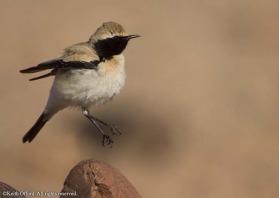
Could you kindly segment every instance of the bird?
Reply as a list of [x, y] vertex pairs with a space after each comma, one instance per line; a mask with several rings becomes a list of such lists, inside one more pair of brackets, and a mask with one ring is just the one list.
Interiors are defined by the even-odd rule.
[[50, 72], [28, 80], [32, 81], [42, 79], [47, 77], [54, 76], [54, 80], [50, 91], [47, 103], [42, 113], [32, 127], [22, 138], [23, 143], [27, 142], [31, 143], [48, 121], [58, 112], [68, 107], [76, 107], [81, 109], [83, 115], [95, 125], [102, 136], [102, 145], [108, 145], [113, 143], [112, 138], [106, 134], [100, 125], [109, 128], [113, 135], [120, 135], [121, 131], [115, 125], [101, 120], [92, 115], [89, 110], [91, 107], [101, 105], [113, 99], [119, 94], [125, 83], [126, 76], [124, 66], [126, 62], [122, 53], [131, 39], [141, 37], [137, 34], [127, 34], [124, 28], [119, 24], [115, 22], [105, 22], [91, 35], [88, 41], [75, 44], [65, 48], [61, 57], [47, 61], [26, 69], [20, 70], [21, 73], [35, 73], [47, 70]]

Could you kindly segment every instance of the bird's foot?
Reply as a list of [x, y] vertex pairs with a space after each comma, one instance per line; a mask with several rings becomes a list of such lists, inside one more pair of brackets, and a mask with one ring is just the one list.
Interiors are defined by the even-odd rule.
[[112, 148], [113, 140], [109, 137], [111, 136], [105, 135], [103, 135], [102, 144], [104, 145], [102, 146], [111, 145]]

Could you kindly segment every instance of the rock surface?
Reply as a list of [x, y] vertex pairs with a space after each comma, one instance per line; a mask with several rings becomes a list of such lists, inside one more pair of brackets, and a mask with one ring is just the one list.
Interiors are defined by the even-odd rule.
[[[127, 179], [124, 175], [123, 175], [116, 169], [105, 163], [95, 160], [86, 160], [81, 162], [71, 170], [64, 183], [64, 186], [62, 190], [63, 193], [76, 193], [77, 197], [84, 198], [115, 198], [120, 197], [137, 198], [141, 197], [134, 187]], [[70, 197], [66, 195], [60, 197]]]

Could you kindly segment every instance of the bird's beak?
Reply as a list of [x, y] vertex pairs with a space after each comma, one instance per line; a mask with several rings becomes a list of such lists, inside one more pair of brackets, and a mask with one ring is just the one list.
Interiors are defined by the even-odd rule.
[[125, 37], [127, 38], [125, 39], [129, 40], [135, 38], [140, 37], [140, 35], [129, 35]]

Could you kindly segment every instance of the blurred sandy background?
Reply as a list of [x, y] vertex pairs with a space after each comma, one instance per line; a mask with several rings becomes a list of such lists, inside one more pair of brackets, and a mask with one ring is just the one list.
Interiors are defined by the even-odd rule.
[[[266, 1], [217, 0], [209, 1], [182, 0], [176, 1], [91, 1], [56, 0], [40, 1], [36, 0], [20, 1], [0, 0], [0, 52], [1, 65], [0, 92], [1, 96], [0, 133], [0, 181], [7, 183], [20, 190], [31, 190], [60, 191], [65, 178], [73, 166], [82, 160], [92, 158], [104, 161], [119, 169], [132, 182], [143, 197], [168, 197], [245, 198], [266, 197], [271, 198], [279, 196], [279, 95], [278, 91], [279, 83], [279, 19], [279, 2], [270, 0]], [[101, 147], [101, 137], [90, 122], [83, 117], [79, 110], [66, 110], [56, 115], [31, 144], [22, 144], [21, 139], [41, 113], [46, 102], [53, 78], [32, 82], [27, 80], [36, 75], [24, 75], [19, 73], [20, 69], [60, 56], [63, 48], [75, 43], [86, 41], [96, 28], [106, 21], [117, 21], [129, 32], [143, 35], [130, 43], [125, 51], [127, 78], [126, 86], [120, 95], [113, 102], [93, 110], [96, 117], [116, 124], [123, 130], [123, 136], [113, 138], [115, 142], [113, 149]]]

